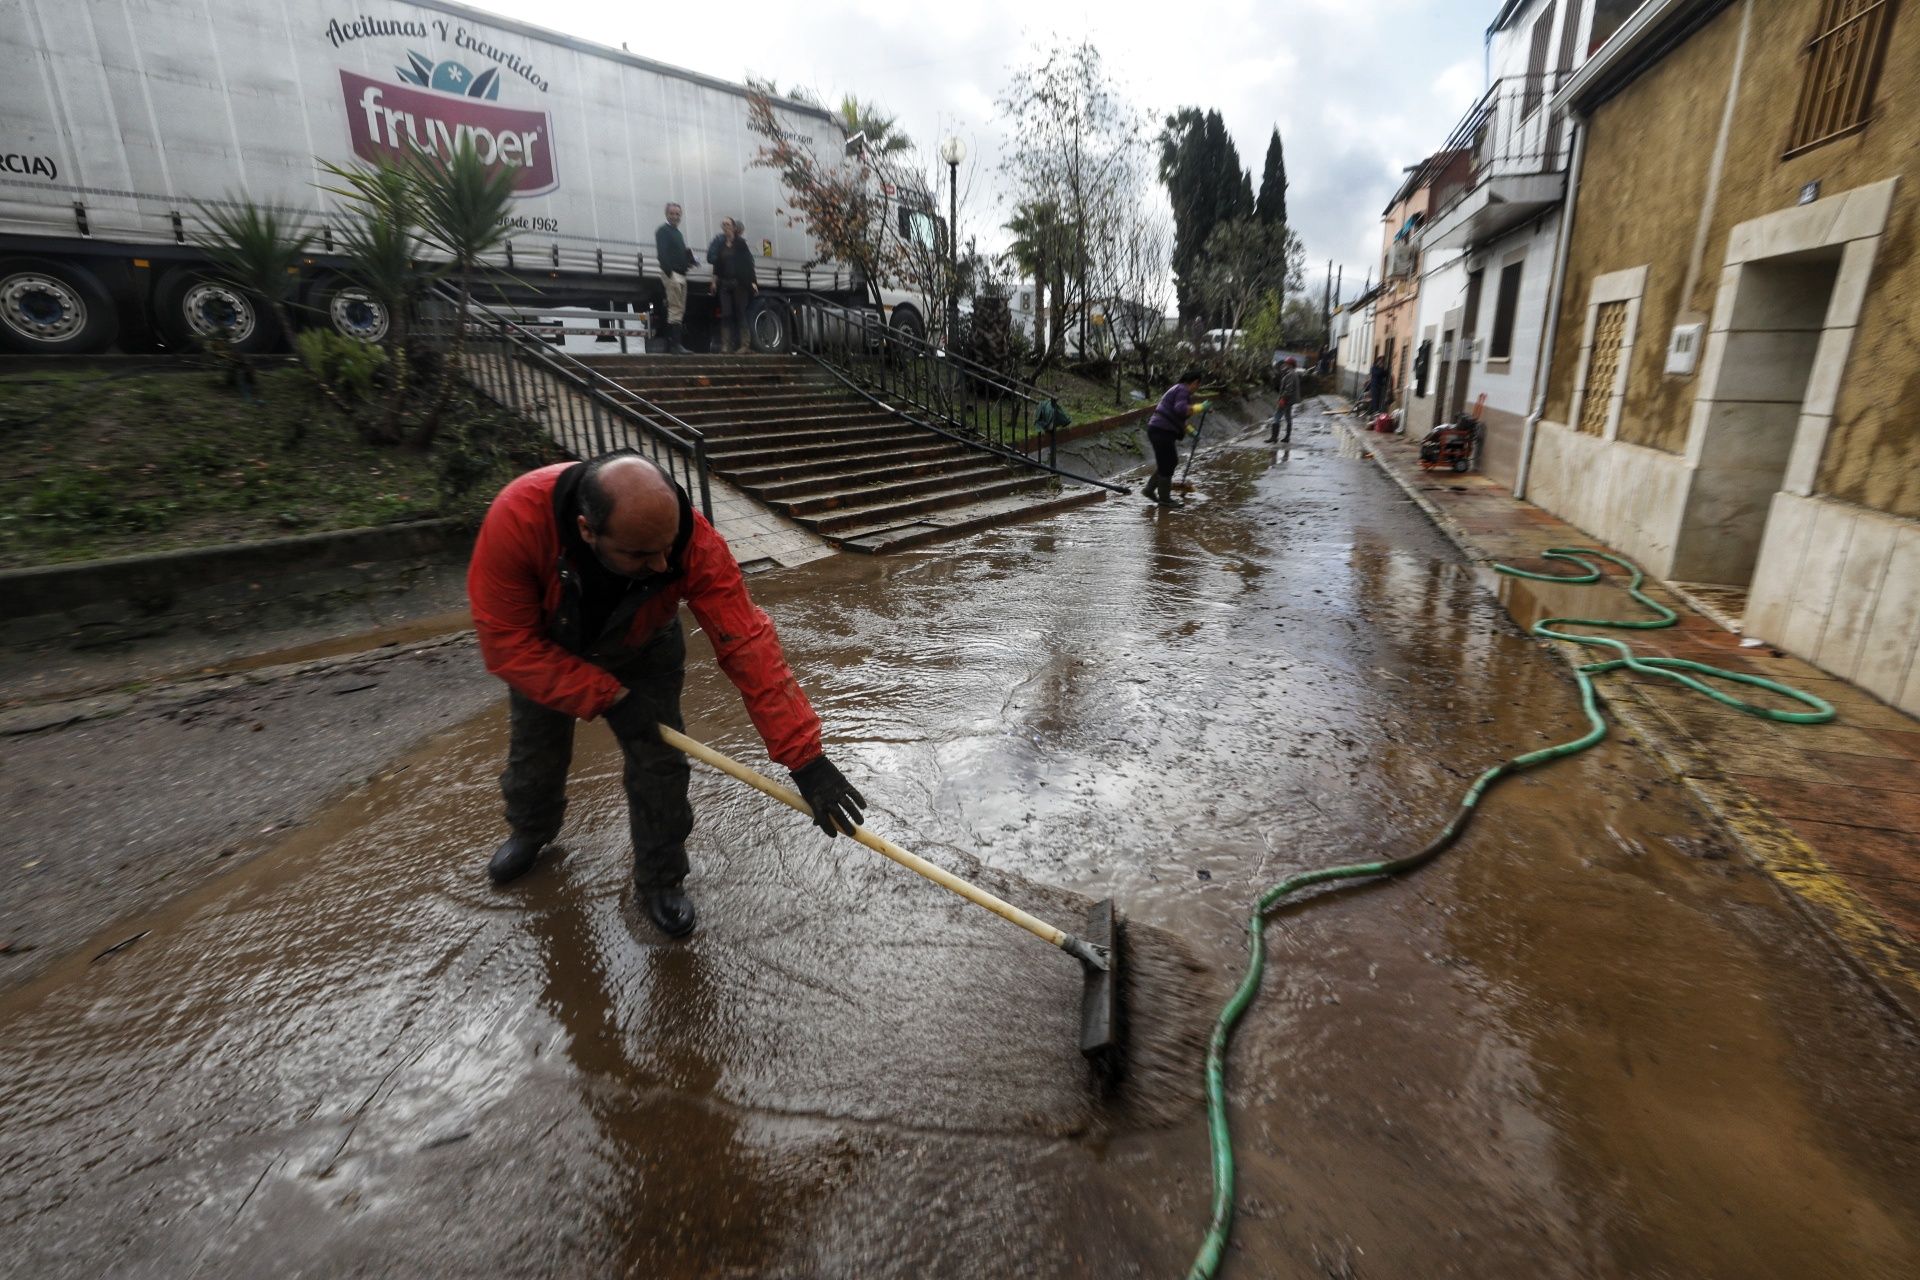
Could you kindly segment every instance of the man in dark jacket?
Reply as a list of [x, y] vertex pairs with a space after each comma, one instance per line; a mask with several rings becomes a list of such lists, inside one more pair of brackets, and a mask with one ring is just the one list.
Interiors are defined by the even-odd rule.
[[1193, 397], [1202, 374], [1198, 368], [1189, 368], [1163, 395], [1149, 417], [1147, 435], [1155, 453], [1156, 471], [1142, 491], [1145, 496], [1163, 506], [1175, 505], [1171, 490], [1172, 477], [1178, 464], [1177, 441], [1191, 429], [1189, 421], [1206, 408], [1205, 402], [1196, 403]]
[[828, 835], [858, 826], [866, 802], [822, 751], [820, 722], [787, 667], [770, 619], [748, 598], [738, 566], [726, 544], [667, 473], [637, 454], [622, 451], [584, 463], [550, 465], [517, 478], [495, 497], [478, 535], [468, 577], [470, 603], [485, 667], [509, 685], [511, 745], [501, 783], [511, 835], [494, 854], [487, 870], [497, 884], [524, 874], [561, 828], [575, 720], [603, 717], [623, 749], [637, 897], [657, 926], [670, 937], [683, 936], [695, 926], [695, 909], [681, 886], [689, 866], [684, 843], [692, 827], [688, 761], [658, 738], [656, 722], [678, 729], [686, 647], [678, 611], [683, 600], [706, 632], [720, 665], [740, 693], [773, 761], [786, 767]]
[[1376, 414], [1387, 410], [1389, 371], [1385, 359], [1377, 355], [1370, 369], [1369, 376], [1369, 386], [1370, 410]]
[[744, 228], [738, 221], [730, 218], [722, 220], [722, 232], [709, 245], [708, 259], [713, 271], [714, 285], [719, 301], [722, 324], [722, 351], [745, 354], [750, 350], [743, 327], [751, 296], [758, 293], [753, 253], [744, 240]]
[[1280, 443], [1280, 434], [1284, 423], [1285, 440], [1290, 443], [1293, 426], [1293, 409], [1300, 399], [1302, 388], [1302, 375], [1295, 357], [1290, 356], [1285, 359], [1280, 376], [1276, 410], [1269, 422], [1270, 430], [1267, 443]]
[[656, 231], [656, 256], [660, 266], [665, 296], [668, 350], [675, 354], [689, 354], [682, 342], [682, 330], [687, 297], [687, 273], [691, 267], [698, 264], [698, 259], [688, 248], [679, 226], [682, 219], [682, 207], [675, 202], [665, 205], [665, 220]]

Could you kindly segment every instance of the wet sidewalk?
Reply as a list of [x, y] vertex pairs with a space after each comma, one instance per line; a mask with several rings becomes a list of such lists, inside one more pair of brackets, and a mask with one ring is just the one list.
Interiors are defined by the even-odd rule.
[[[1843, 680], [1769, 645], [1752, 642], [1701, 611], [1715, 604], [1655, 580], [1643, 589], [1681, 616], [1674, 629], [1625, 635], [1642, 656], [1672, 656], [1771, 679], [1822, 697], [1839, 713], [1832, 723], [1808, 726], [1766, 723], [1656, 677], [1601, 677], [1601, 693], [1622, 727], [1649, 748], [1716, 815], [1740, 844], [1908, 1016], [1920, 1021], [1920, 722]], [[1336, 418], [1347, 450], [1371, 457], [1472, 560], [1553, 572], [1569, 571], [1537, 556], [1549, 547], [1584, 546], [1610, 550], [1582, 530], [1523, 500], [1485, 476], [1419, 468], [1417, 437], [1369, 433], [1353, 418]], [[1500, 577], [1495, 586], [1510, 614], [1524, 627], [1553, 612], [1635, 618], [1642, 612], [1620, 588], [1624, 581], [1605, 562], [1612, 589], [1606, 606], [1581, 590]], [[1570, 661], [1591, 661], [1596, 655], [1557, 642], [1548, 646]], [[1782, 701], [1760, 692], [1762, 703]]]

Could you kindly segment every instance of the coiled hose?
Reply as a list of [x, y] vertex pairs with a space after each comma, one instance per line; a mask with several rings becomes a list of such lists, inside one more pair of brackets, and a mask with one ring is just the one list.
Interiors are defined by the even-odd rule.
[[[1318, 884], [1389, 876], [1412, 870], [1433, 859], [1458, 838], [1489, 788], [1499, 779], [1549, 761], [1574, 755], [1602, 741], [1608, 725], [1598, 710], [1594, 677], [1621, 668], [1673, 680], [1724, 704], [1770, 721], [1799, 724], [1831, 722], [1835, 709], [1820, 698], [1761, 677], [1679, 658], [1639, 657], [1622, 639], [1566, 632], [1556, 628], [1573, 625], [1630, 630], [1653, 630], [1674, 626], [1679, 616], [1641, 591], [1645, 576], [1633, 562], [1593, 548], [1561, 548], [1545, 550], [1543, 558], [1576, 564], [1585, 572], [1567, 576], [1531, 572], [1496, 563], [1497, 572], [1521, 578], [1569, 584], [1598, 583], [1603, 571], [1585, 556], [1608, 561], [1630, 573], [1629, 594], [1657, 616], [1639, 620], [1548, 617], [1533, 624], [1530, 635], [1612, 650], [1617, 656], [1576, 666], [1575, 673], [1589, 730], [1574, 740], [1520, 755], [1487, 769], [1472, 783], [1446, 826], [1421, 850], [1400, 858], [1346, 865], [1297, 874], [1269, 888], [1259, 897], [1248, 921], [1249, 961], [1245, 976], [1219, 1015], [1211, 1036], [1205, 1068], [1213, 1184], [1210, 1226], [1189, 1271], [1189, 1280], [1211, 1280], [1219, 1267], [1231, 1231], [1236, 1168], [1227, 1111], [1225, 1080], [1226, 1057], [1233, 1029], [1255, 997], [1264, 974], [1264, 920], [1277, 904], [1300, 890]], [[1705, 683], [1696, 676], [1763, 689], [1806, 705], [1809, 711], [1781, 711], [1748, 703]]]

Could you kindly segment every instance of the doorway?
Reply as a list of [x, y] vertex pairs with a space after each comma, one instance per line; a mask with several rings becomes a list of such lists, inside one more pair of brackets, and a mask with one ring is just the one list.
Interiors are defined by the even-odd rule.
[[1683, 582], [1715, 585], [1724, 612], [1744, 612], [1744, 594], [1753, 578], [1774, 494], [1782, 490], [1803, 415], [1842, 258], [1842, 245], [1828, 246], [1745, 262], [1723, 288], [1733, 290], [1730, 304], [1723, 301], [1724, 329], [1710, 336], [1720, 346], [1717, 367], [1709, 361], [1712, 385], [1701, 390], [1705, 412], [1697, 414], [1687, 451], [1694, 470], [1676, 543], [1673, 577]]

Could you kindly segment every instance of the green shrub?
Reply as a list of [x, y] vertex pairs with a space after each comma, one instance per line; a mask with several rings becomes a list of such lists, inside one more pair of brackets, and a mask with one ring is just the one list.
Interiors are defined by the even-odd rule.
[[323, 392], [330, 390], [342, 401], [355, 405], [371, 403], [374, 397], [376, 380], [386, 363], [386, 354], [380, 347], [345, 336], [327, 328], [313, 328], [301, 332], [294, 338], [303, 362], [302, 368]]

